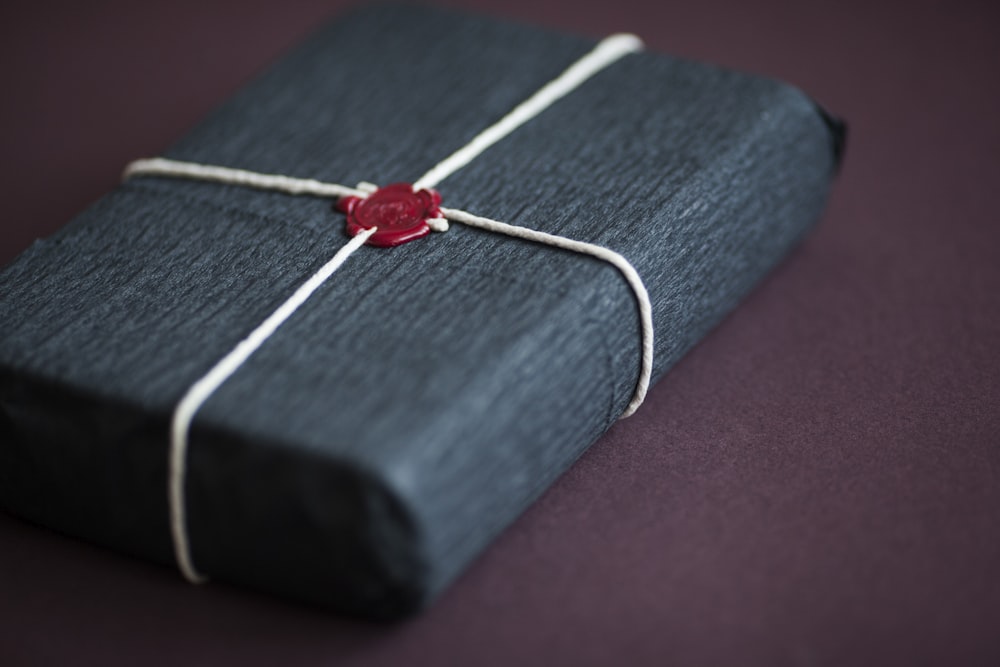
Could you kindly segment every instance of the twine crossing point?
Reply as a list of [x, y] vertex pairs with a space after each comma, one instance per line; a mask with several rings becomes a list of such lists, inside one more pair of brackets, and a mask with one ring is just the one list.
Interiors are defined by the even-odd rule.
[[[194, 566], [186, 517], [185, 493], [186, 465], [190, 428], [196, 414], [204, 404], [332, 274], [377, 231], [376, 226], [358, 233], [266, 319], [190, 387], [175, 407], [171, 422], [168, 486], [171, 533], [178, 567], [188, 581], [200, 584], [208, 579]], [[642, 50], [642, 41], [634, 35], [620, 34], [610, 36], [494, 124], [483, 130], [467, 144], [433, 167], [412, 185], [415, 191], [433, 187], [602, 70], [626, 55]], [[455, 209], [440, 208], [441, 218], [426, 221], [434, 231], [447, 231], [447, 220], [489, 231], [590, 256], [611, 264], [619, 271], [633, 292], [639, 309], [641, 343], [640, 366], [634, 394], [620, 418], [631, 416], [642, 403], [648, 390], [652, 368], [654, 335], [650, 299], [638, 272], [624, 256], [605, 247], [494, 220]], [[161, 176], [215, 182], [289, 194], [332, 198], [367, 197], [375, 187], [363, 182], [355, 188], [315, 180], [158, 158], [136, 160], [125, 168], [123, 180], [139, 176]]]

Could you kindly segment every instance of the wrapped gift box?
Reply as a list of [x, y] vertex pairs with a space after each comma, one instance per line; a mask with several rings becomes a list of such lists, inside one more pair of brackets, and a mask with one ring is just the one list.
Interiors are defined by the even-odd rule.
[[[366, 616], [393, 617], [421, 608], [619, 417], [635, 388], [640, 342], [635, 298], [617, 270], [600, 260], [454, 224], [451, 230], [391, 249], [363, 247], [204, 404], [191, 426], [185, 493], [192, 558], [206, 575]], [[0, 503], [12, 512], [55, 529], [165, 564], [174, 563], [166, 490], [169, 419], [182, 394], [345, 244], [344, 219], [327, 200], [258, 191], [233, 185], [146, 177], [127, 181], [50, 238], [37, 242], [0, 273]], [[653, 377], [660, 377], [786, 254], [820, 216], [839, 154], [842, 129], [801, 92], [775, 81], [652, 53], [636, 53], [616, 62], [438, 185], [447, 206], [615, 249], [635, 266], [650, 292], [656, 336]], [[343, 183], [412, 181], [545, 84], [594, 46], [593, 40], [439, 10], [378, 6], [356, 11], [326, 27], [269, 69], [167, 152], [170, 158]]]

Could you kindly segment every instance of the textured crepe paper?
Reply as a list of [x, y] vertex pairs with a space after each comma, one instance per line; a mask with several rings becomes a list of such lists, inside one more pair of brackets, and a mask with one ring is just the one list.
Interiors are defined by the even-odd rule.
[[[616, 419], [634, 386], [639, 343], [633, 297], [615, 270], [596, 260], [455, 226], [451, 231], [389, 251], [369, 248], [355, 256], [202, 408], [192, 430], [187, 498], [194, 561], [208, 575], [365, 615], [395, 616], [423, 605]], [[342, 220], [327, 202], [210, 184], [139, 178], [118, 188], [50, 239], [35, 244], [2, 273], [0, 373], [3, 407], [11, 435], [0, 448], [3, 505], [30, 519], [132, 553], [171, 564], [165, 493], [167, 420], [178, 396], [343, 244]], [[661, 375], [782, 257], [820, 214], [835, 161], [831, 128], [805, 95], [778, 83], [655, 54], [638, 54], [614, 65], [439, 185], [446, 205], [613, 248], [632, 260], [651, 292], [657, 336], [655, 376]], [[588, 40], [431, 9], [364, 9], [332, 24], [269, 70], [168, 152], [169, 157], [348, 183], [411, 181], [548, 81], [592, 46]]]

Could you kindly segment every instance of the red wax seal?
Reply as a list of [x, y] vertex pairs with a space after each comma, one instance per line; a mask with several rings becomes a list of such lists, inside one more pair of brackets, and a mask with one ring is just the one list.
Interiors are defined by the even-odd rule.
[[363, 230], [377, 227], [378, 231], [366, 240], [368, 244], [383, 247], [395, 246], [424, 236], [431, 231], [426, 219], [441, 217], [439, 206], [442, 197], [435, 191], [428, 188], [414, 191], [412, 185], [407, 183], [398, 183], [379, 188], [365, 198], [353, 196], [341, 198], [335, 207], [347, 215], [347, 233], [353, 237]]

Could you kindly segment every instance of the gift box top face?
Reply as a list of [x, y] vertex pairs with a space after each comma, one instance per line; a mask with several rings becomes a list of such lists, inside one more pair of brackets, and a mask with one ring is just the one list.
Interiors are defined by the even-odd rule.
[[[207, 573], [361, 613], [394, 613], [429, 599], [618, 417], [634, 389], [640, 346], [634, 296], [613, 267], [593, 259], [453, 224], [450, 230], [392, 249], [365, 248], [344, 265], [201, 409], [192, 428], [186, 493], [194, 558]], [[4, 504], [29, 518], [147, 557], [170, 561], [165, 485], [167, 423], [180, 395], [346, 243], [343, 218], [324, 198], [295, 197], [215, 183], [139, 178], [130, 180], [4, 269], [0, 294], [0, 366], [11, 445], [5, 448]], [[819, 216], [835, 164], [831, 127], [808, 97], [781, 83], [657, 54], [635, 53], [616, 62], [436, 186], [448, 206], [615, 249], [630, 259], [649, 289], [656, 335], [654, 374], [657, 378], [714, 325]], [[412, 182], [559, 74], [594, 46], [593, 40], [444, 11], [407, 7], [361, 9], [329, 25], [266, 71], [164, 154], [175, 159], [348, 184]], [[41, 480], [69, 482], [58, 494], [37, 485]]]

